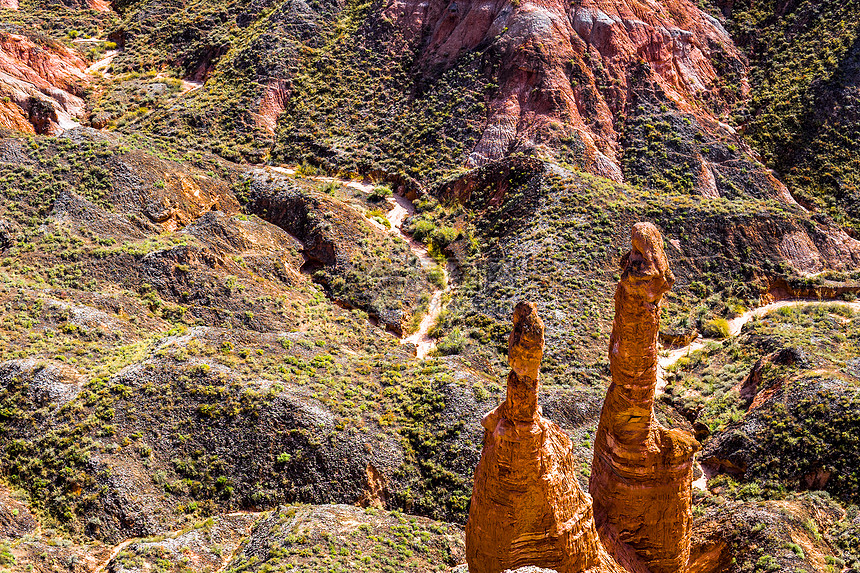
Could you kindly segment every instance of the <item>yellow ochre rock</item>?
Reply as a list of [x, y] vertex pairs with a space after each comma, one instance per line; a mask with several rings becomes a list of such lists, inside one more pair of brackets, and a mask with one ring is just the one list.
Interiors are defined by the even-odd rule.
[[623, 273], [615, 294], [615, 315], [609, 350], [612, 379], [604, 404], [596, 436], [589, 490], [593, 499], [595, 520], [605, 547], [625, 566], [632, 552], [653, 573], [681, 573], [686, 569], [690, 549], [692, 461], [699, 444], [689, 433], [664, 428], [655, 419], [653, 408], [657, 378], [657, 341], [662, 296], [673, 286], [674, 278], [663, 249], [663, 240], [655, 226], [649, 223], [637, 223], [632, 229], [632, 249], [622, 260]]
[[511, 367], [505, 402], [484, 417], [485, 439], [481, 458], [476, 471], [469, 518], [466, 529], [466, 552], [469, 573], [496, 573], [529, 565], [549, 568], [562, 573], [586, 572], [599, 573], [624, 572], [602, 547], [594, 523], [590, 496], [579, 487], [574, 469], [576, 463], [569, 438], [557, 425], [543, 418], [537, 405], [539, 370], [544, 344], [544, 326], [533, 304], [520, 301], [514, 310], [512, 331], [509, 341], [509, 363]]

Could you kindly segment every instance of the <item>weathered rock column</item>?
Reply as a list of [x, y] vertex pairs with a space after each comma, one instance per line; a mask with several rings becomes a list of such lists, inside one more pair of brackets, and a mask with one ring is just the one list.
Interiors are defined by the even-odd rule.
[[512, 369], [508, 377], [506, 401], [484, 417], [482, 424], [485, 429], [484, 448], [475, 476], [469, 519], [466, 528], [466, 555], [470, 573], [496, 573], [529, 565], [551, 568], [561, 573], [598, 572], [613, 573], [623, 571], [601, 546], [594, 523], [590, 496], [582, 491], [576, 480], [571, 441], [560, 428], [542, 417], [537, 402], [539, 371], [544, 342], [544, 326], [531, 303], [519, 302], [514, 310], [513, 329], [509, 341], [509, 363]]
[[653, 573], [681, 573], [686, 568], [690, 550], [692, 460], [699, 444], [689, 433], [663, 428], [655, 419], [653, 409], [657, 376], [657, 341], [662, 296], [674, 284], [674, 277], [668, 265], [659, 231], [651, 223], [637, 223], [632, 230], [632, 249], [622, 260], [623, 273], [615, 294], [615, 315], [609, 350], [612, 380], [603, 408], [595, 441], [594, 457], [589, 489], [594, 501], [595, 520], [607, 549], [617, 557], [630, 549], [621, 546], [618, 541], [628, 544]]

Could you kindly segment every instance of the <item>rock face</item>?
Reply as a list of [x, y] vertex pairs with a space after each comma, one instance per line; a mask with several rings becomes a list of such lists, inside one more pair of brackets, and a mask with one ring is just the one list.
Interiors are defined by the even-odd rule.
[[[562, 147], [559, 141], [575, 141], [571, 146], [584, 148], [589, 171], [618, 180], [623, 179], [619, 163], [620, 139], [614, 125], [615, 116], [628, 105], [633, 77], [646, 78], [680, 109], [703, 111], [696, 101], [697, 97], [719, 99], [718, 72], [712, 60], [720, 58], [742, 70], [741, 58], [721, 24], [686, 0], [665, 0], [644, 5], [630, 1], [589, 0], [581, 2], [539, 1], [509, 2], [505, 0], [482, 1], [462, 0], [389, 0], [383, 16], [397, 24], [407, 38], [424, 36], [420, 65], [430, 69], [451, 64], [462, 53], [490, 45], [489, 56], [499, 68], [493, 79], [499, 88], [490, 101], [488, 125], [469, 159], [474, 166], [502, 158], [511, 150], [524, 146]], [[706, 121], [716, 129], [718, 122], [705, 111]], [[741, 76], [742, 89], [746, 91], [746, 78]]]
[[623, 273], [615, 295], [616, 311], [610, 343], [609, 355], [613, 380], [604, 404], [596, 437], [593, 463], [589, 489], [594, 501], [595, 520], [605, 545], [619, 559], [632, 548], [653, 573], [679, 573], [687, 566], [690, 546], [692, 461], [699, 444], [690, 434], [662, 427], [655, 418], [653, 411], [657, 370], [657, 339], [662, 296], [674, 284], [674, 277], [668, 265], [659, 231], [651, 223], [637, 223], [632, 229], [632, 249], [622, 260]]
[[17, 34], [1, 34], [0, 42], [0, 126], [19, 131], [53, 135], [76, 125], [75, 120], [83, 115], [85, 110], [83, 98], [88, 82], [85, 60], [74, 51], [58, 43], [39, 44], [25, 36]]
[[509, 341], [510, 369], [506, 401], [484, 417], [482, 424], [486, 430], [482, 455], [476, 471], [469, 519], [466, 529], [466, 554], [470, 573], [495, 573], [529, 565], [551, 568], [559, 573], [623, 571], [608, 555], [602, 547], [594, 524], [590, 496], [581, 490], [576, 479], [570, 440], [558, 426], [542, 417], [537, 404], [539, 369], [544, 343], [544, 326], [532, 303], [519, 302], [514, 311], [513, 328]]

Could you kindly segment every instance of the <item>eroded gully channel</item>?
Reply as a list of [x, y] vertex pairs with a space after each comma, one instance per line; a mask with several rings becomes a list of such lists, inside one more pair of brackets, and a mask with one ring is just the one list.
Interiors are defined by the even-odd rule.
[[[420, 359], [426, 358], [435, 347], [435, 341], [428, 335], [443, 309], [443, 296], [451, 289], [450, 268], [442, 268], [444, 286], [433, 291], [428, 307], [417, 330], [413, 333], [401, 339], [401, 344], [413, 344], [416, 348], [416, 356]], [[427, 271], [437, 267], [437, 263], [424, 245], [415, 240], [401, 229], [405, 219], [415, 213], [415, 209], [411, 202], [401, 196], [395, 195], [386, 199], [391, 207], [386, 216], [390, 224], [390, 231], [405, 241]], [[345, 186], [356, 189], [368, 194], [374, 189], [375, 185], [348, 180], [321, 176], [308, 177], [321, 182], [337, 182]], [[112, 551], [95, 569], [95, 573], [103, 573], [120, 552], [139, 538], [129, 538], [114, 547]], [[295, 175], [295, 170], [284, 167], [268, 167], [273, 171], [288, 175]], [[369, 222], [378, 228], [385, 230], [378, 222], [368, 218]], [[219, 571], [223, 571], [230, 561], [228, 556]], [[180, 534], [181, 530], [168, 534], [172, 536]]]
[[[402, 344], [413, 344], [416, 349], [416, 358], [425, 359], [435, 347], [435, 340], [428, 335], [442, 311], [444, 302], [444, 295], [452, 289], [450, 262], [441, 268], [443, 286], [433, 291], [426, 311], [416, 331], [400, 339]], [[415, 214], [415, 209], [411, 202], [404, 197], [395, 194], [387, 199], [390, 209], [385, 215], [390, 225], [390, 231], [406, 242], [425, 270], [429, 271], [437, 267], [437, 262], [430, 254], [426, 246], [415, 240], [402, 229], [405, 219]], [[336, 182], [367, 194], [373, 191], [376, 185], [349, 180], [323, 176], [310, 176], [309, 179], [326, 183]], [[288, 175], [295, 175], [296, 170], [286, 167], [268, 167], [273, 171]], [[386, 228], [373, 219], [367, 218], [368, 222], [380, 229], [386, 230]]]
[[[744, 325], [752, 319], [761, 317], [779, 308], [838, 303], [852, 308], [856, 312], [860, 312], [860, 302], [847, 302], [827, 300], [798, 299], [779, 301], [750, 310], [735, 318], [728, 320], [729, 328], [729, 337], [737, 336], [741, 331]], [[686, 346], [668, 351], [665, 355], [658, 358], [657, 383], [655, 389], [655, 399], [665, 392], [667, 384], [665, 373], [667, 369], [673, 365], [681, 358], [697, 350], [704, 348], [710, 342], [721, 342], [717, 339], [705, 338], [700, 336]], [[696, 461], [696, 464], [701, 471], [700, 477], [693, 482], [693, 487], [703, 490], [707, 490], [707, 481], [712, 475]]]

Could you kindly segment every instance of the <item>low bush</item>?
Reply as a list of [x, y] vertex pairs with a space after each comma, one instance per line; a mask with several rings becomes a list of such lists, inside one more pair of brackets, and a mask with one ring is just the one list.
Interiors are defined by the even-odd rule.
[[728, 338], [730, 334], [730, 328], [727, 320], [723, 318], [718, 318], [706, 322], [702, 327], [702, 331], [705, 337], [720, 339]]
[[390, 187], [384, 185], [380, 185], [375, 187], [368, 196], [368, 200], [375, 202], [379, 202], [392, 196], [393, 193]]

